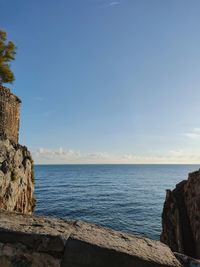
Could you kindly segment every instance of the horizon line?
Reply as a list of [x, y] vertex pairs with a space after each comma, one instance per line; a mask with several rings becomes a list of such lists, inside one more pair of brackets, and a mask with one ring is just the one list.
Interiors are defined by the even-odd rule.
[[200, 163], [34, 163], [34, 165], [200, 165]]

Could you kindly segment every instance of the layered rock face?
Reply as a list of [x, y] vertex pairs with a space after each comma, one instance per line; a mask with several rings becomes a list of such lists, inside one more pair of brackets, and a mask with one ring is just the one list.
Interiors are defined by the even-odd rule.
[[163, 230], [161, 236], [161, 241], [168, 245], [173, 251], [188, 255], [196, 258], [200, 258], [200, 170], [189, 174], [188, 180], [185, 180], [180, 183], [176, 185], [176, 187], [173, 191], [167, 190], [167, 193], [162, 216], [162, 220]]
[[15, 95], [7, 88], [1, 85], [0, 86], [0, 135], [6, 137], [4, 138], [8, 139], [13, 141], [11, 142], [18, 143], [19, 133], [20, 112], [20, 108], [21, 100]]
[[30, 266], [37, 267], [112, 267], [178, 267], [182, 266], [167, 246], [158, 241], [153, 241], [149, 239], [127, 234], [87, 223], [79, 221], [66, 221], [54, 218], [40, 217], [0, 211], [0, 266], [5, 267], [28, 267]]
[[11, 211], [15, 211], [24, 213], [31, 214], [33, 210], [35, 205], [34, 190], [34, 182], [33, 163], [30, 152], [28, 151], [26, 147], [13, 143], [7, 139], [0, 139], [0, 209]]

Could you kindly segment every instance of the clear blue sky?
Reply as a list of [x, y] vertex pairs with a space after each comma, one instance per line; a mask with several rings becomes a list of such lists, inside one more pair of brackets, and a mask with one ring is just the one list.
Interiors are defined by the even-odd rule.
[[14, 41], [18, 47], [16, 61], [11, 65], [16, 77], [15, 83], [9, 87], [22, 99], [20, 138], [20, 143], [27, 145], [31, 150], [37, 163], [76, 163], [80, 162], [101, 163], [173, 162], [200, 163], [200, 157], [200, 4], [199, 0], [88, 0], [31, 0], [0, 0], [0, 8], [1, 12], [0, 25], [8, 34], [8, 38]]

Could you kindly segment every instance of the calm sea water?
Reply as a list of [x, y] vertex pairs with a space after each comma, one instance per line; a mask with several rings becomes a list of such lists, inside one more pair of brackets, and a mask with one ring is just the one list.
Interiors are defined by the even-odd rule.
[[69, 219], [79, 219], [98, 224], [118, 230], [142, 235], [154, 239], [158, 239], [161, 231], [161, 216], [165, 195], [165, 190], [174, 188], [175, 184], [182, 180], [187, 178], [187, 173], [200, 168], [200, 165], [39, 165], [35, 166], [36, 184], [36, 192], [37, 204], [36, 213], [42, 215], [52, 215], [58, 217]]

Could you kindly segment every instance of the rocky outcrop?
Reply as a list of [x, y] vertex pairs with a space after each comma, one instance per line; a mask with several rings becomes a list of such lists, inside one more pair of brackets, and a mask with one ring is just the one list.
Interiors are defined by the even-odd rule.
[[178, 253], [174, 252], [176, 253], [174, 253], [176, 257], [181, 263], [184, 267], [200, 267], [200, 261], [185, 255]]
[[182, 266], [167, 246], [159, 242], [120, 232], [79, 221], [66, 221], [59, 219], [40, 217], [0, 211], [0, 266], [9, 267], [23, 266], [42, 267], [105, 267], [109, 266], [122, 267], [178, 267]]
[[11, 142], [10, 140], [1, 138], [0, 143], [0, 209], [11, 211], [15, 211], [25, 213], [32, 213], [35, 205], [34, 190], [34, 182], [33, 163], [30, 152], [28, 151], [26, 147]]
[[196, 258], [200, 258], [200, 170], [189, 174], [188, 180], [183, 181], [175, 186], [177, 187], [172, 191], [167, 189], [167, 193], [162, 216], [162, 222], [163, 230], [161, 236], [161, 241], [168, 245], [173, 251], [181, 253]]
[[20, 114], [20, 108], [21, 100], [8, 89], [0, 84], [0, 136], [6, 138], [4, 139], [8, 139], [17, 144], [18, 142], [19, 134]]

